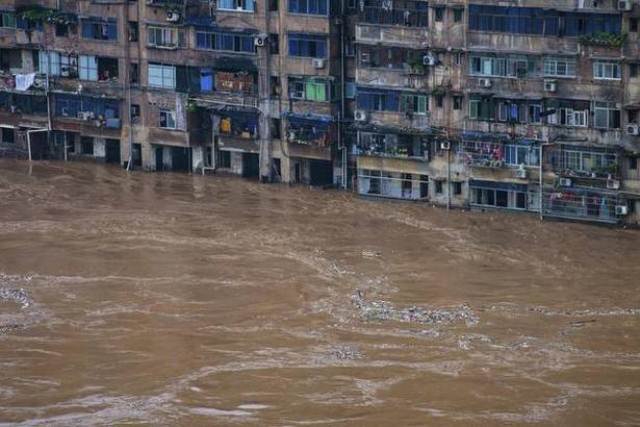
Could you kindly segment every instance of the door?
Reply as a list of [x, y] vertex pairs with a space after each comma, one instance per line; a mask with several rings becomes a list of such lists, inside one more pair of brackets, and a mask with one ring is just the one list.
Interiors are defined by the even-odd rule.
[[243, 163], [242, 177], [258, 178], [259, 174], [259, 158], [258, 154], [252, 153], [243, 153], [242, 157]]
[[105, 163], [119, 164], [121, 160], [120, 153], [120, 141], [113, 139], [107, 139], [105, 143]]
[[163, 159], [163, 147], [160, 146], [155, 148], [155, 155], [156, 171], [162, 171], [164, 170]]
[[333, 170], [331, 162], [327, 161], [313, 159], [309, 161], [310, 169], [310, 185], [315, 186], [325, 186], [333, 184]]

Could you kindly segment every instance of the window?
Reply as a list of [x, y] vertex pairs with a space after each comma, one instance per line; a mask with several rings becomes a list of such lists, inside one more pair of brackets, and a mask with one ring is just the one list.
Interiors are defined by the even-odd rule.
[[140, 105], [136, 104], [131, 104], [131, 108], [130, 111], [131, 115], [131, 119], [133, 123], [137, 123], [139, 120], [141, 113], [140, 109]]
[[629, 77], [632, 78], [637, 78], [638, 76], [638, 72], [639, 64], [637, 63], [630, 63], [629, 66]]
[[279, 49], [280, 45], [279, 34], [275, 33], [271, 33], [268, 39], [268, 41], [271, 55], [279, 55]]
[[184, 31], [178, 30], [177, 28], [163, 27], [148, 27], [148, 40], [147, 42], [148, 46], [167, 47], [169, 48], [182, 47], [186, 46]]
[[98, 81], [98, 67], [97, 58], [94, 56], [80, 55], [79, 60], [79, 78], [83, 80]]
[[512, 77], [523, 78], [535, 73], [535, 61], [525, 56], [516, 55], [505, 57], [479, 56], [471, 56], [470, 61], [470, 75], [494, 77]]
[[490, 98], [483, 98], [477, 99], [469, 99], [469, 118], [479, 120], [493, 120], [493, 107]]
[[42, 73], [48, 74], [52, 76], [58, 76], [61, 74], [60, 69], [60, 53], [56, 52], [39, 51], [39, 56], [38, 61], [39, 63], [38, 70]]
[[445, 8], [441, 6], [438, 6], [434, 8], [434, 18], [435, 22], [442, 22], [444, 18], [444, 16]]
[[637, 170], [637, 158], [633, 157], [629, 157], [628, 160], [628, 169], [631, 170]]
[[526, 165], [529, 166], [535, 166], [539, 165], [539, 150], [537, 146], [520, 144], [505, 144], [503, 147], [505, 164], [512, 166]]
[[345, 98], [350, 99], [355, 99], [356, 95], [356, 87], [355, 82], [351, 81], [347, 81], [345, 84]]
[[620, 64], [613, 62], [595, 61], [593, 65], [593, 73], [594, 79], [607, 80], [620, 80], [621, 76], [620, 71]]
[[461, 22], [462, 22], [464, 9], [460, 8], [454, 8], [453, 11], [454, 22], [458, 23]]
[[462, 96], [454, 96], [453, 99], [453, 109], [456, 110], [460, 110], [462, 107]]
[[638, 18], [630, 18], [629, 23], [630, 32], [638, 32]]
[[92, 137], [82, 137], [81, 140], [81, 154], [86, 155], [93, 155], [94, 153], [94, 141]]
[[139, 38], [139, 31], [138, 22], [132, 21], [131, 20], [128, 24], [128, 38], [130, 42], [137, 42]]
[[214, 76], [212, 68], [200, 68], [200, 92], [214, 92]]
[[302, 57], [325, 58], [327, 55], [326, 48], [327, 50], [327, 42], [325, 36], [296, 33], [290, 33], [288, 37], [289, 41], [288, 48], [289, 46], [289, 56]]
[[161, 109], [159, 113], [159, 127], [169, 129], [176, 129], [175, 112], [171, 110]]
[[402, 95], [400, 99], [401, 103], [400, 107], [402, 112], [413, 113], [419, 115], [426, 115], [428, 108], [428, 97], [424, 95]]
[[2, 11], [0, 13], [0, 26], [6, 28], [15, 28], [16, 26], [16, 18], [14, 12]]
[[117, 24], [115, 19], [111, 19], [104, 21], [98, 18], [94, 18], [90, 19], [82, 20], [82, 37], [86, 39], [103, 40], [117, 40]]
[[435, 183], [435, 190], [436, 194], [442, 194], [443, 192], [443, 181], [441, 180], [436, 180]]
[[246, 53], [255, 53], [254, 35], [241, 34], [229, 32], [199, 32], [196, 33], [196, 47], [200, 49], [235, 52]]
[[581, 127], [588, 127], [588, 110], [575, 110], [571, 108], [564, 108], [557, 108], [555, 113], [547, 116], [547, 123], [552, 124], [557, 124], [566, 126]]
[[[389, 111], [398, 112], [400, 105], [400, 93], [393, 91], [381, 91], [362, 88], [356, 88], [356, 92], [357, 108], [369, 111]], [[407, 99], [411, 95], [407, 95]], [[411, 110], [403, 110], [407, 112]]]
[[558, 11], [540, 8], [527, 7], [495, 6], [491, 4], [484, 5], [470, 4], [469, 9], [469, 29], [473, 31], [487, 31], [522, 34], [535, 34], [549, 36], [568, 36], [573, 37], [601, 32], [620, 34], [621, 30], [621, 16], [612, 14]]
[[149, 64], [148, 71], [148, 84], [150, 87], [154, 87], [171, 89], [175, 89], [176, 85], [176, 69], [174, 65]]
[[289, 92], [290, 98], [311, 101], [319, 102], [330, 101], [330, 84], [326, 80], [320, 79], [290, 78], [289, 81]]
[[328, 15], [328, 0], [288, 0], [288, 11], [291, 13], [309, 14], [316, 15]]
[[544, 77], [576, 77], [576, 62], [575, 58], [548, 57], [544, 57]]
[[254, 12], [255, 10], [255, 0], [219, 0], [217, 8], [219, 10], [231, 11], [235, 11]]
[[436, 98], [436, 105], [438, 108], [442, 108], [443, 106], [444, 96], [442, 95], [436, 95], [435, 100]]
[[563, 150], [562, 155], [562, 162], [561, 166], [566, 169], [588, 173], [611, 169], [613, 167], [617, 166], [617, 156], [612, 153], [585, 151]]
[[218, 167], [223, 168], [231, 168], [231, 153], [232, 152], [228, 151], [221, 150], [216, 158], [218, 162]]
[[617, 107], [615, 103], [606, 102], [602, 102], [596, 101], [594, 108], [595, 121], [594, 125], [596, 128], [611, 129], [616, 129], [620, 128], [620, 111]]
[[355, 55], [355, 40], [352, 38], [348, 38], [345, 43], [345, 56], [350, 57], [354, 57]]
[[454, 195], [461, 195], [462, 193], [462, 182], [452, 182], [453, 192]]
[[1, 128], [2, 134], [1, 133], [2, 141], [0, 142], [7, 143], [14, 143], [15, 141], [15, 133], [14, 129], [8, 128]]
[[130, 63], [129, 74], [129, 82], [134, 85], [138, 84], [140, 75], [139, 70], [139, 64], [135, 63]]
[[56, 37], [68, 37], [69, 33], [69, 25], [64, 23], [56, 23], [55, 26], [55, 33]]

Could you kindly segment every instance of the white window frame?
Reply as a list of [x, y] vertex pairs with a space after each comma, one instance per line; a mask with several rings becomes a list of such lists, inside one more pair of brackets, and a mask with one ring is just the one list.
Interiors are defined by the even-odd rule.
[[170, 27], [154, 26], [149, 26], [147, 29], [147, 45], [153, 47], [163, 47], [172, 48], [183, 47], [184, 43], [184, 36], [179, 29]]
[[[543, 62], [543, 73], [545, 77], [568, 78], [576, 78], [576, 60], [573, 58], [551, 57], [544, 57]], [[561, 73], [559, 70], [563, 67], [565, 72]]]
[[594, 61], [593, 66], [593, 78], [596, 80], [621, 80], [621, 70], [620, 63], [609, 61]]
[[79, 68], [78, 66], [79, 78], [81, 80], [94, 81], [98, 81], [98, 66], [97, 57], [92, 55], [80, 55], [79, 58]]
[[[159, 114], [159, 127], [165, 129], [177, 129], [176, 118], [176, 114], [175, 110], [164, 109], [160, 109]], [[162, 119], [163, 115], [165, 118], [166, 126], [162, 126]]]
[[148, 66], [148, 87], [171, 89], [176, 89], [176, 67], [172, 65], [154, 64], [149, 63]]

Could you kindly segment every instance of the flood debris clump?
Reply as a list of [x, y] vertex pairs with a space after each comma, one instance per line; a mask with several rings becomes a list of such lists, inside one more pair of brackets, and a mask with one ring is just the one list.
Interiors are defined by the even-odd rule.
[[468, 327], [477, 324], [479, 320], [477, 316], [467, 304], [445, 308], [428, 308], [413, 306], [406, 308], [397, 308], [390, 303], [385, 301], [367, 301], [361, 291], [357, 290], [351, 298], [353, 304], [360, 312], [360, 317], [368, 321], [392, 321], [416, 323], [435, 325], [451, 324], [460, 322], [464, 322]]
[[339, 360], [352, 360], [361, 359], [363, 356], [361, 352], [359, 351], [357, 347], [349, 346], [338, 346], [340, 347], [335, 347], [331, 349], [331, 355], [335, 358]]
[[0, 302], [6, 301], [13, 302], [20, 305], [23, 309], [28, 307], [33, 303], [27, 292], [23, 288], [18, 289], [14, 289], [0, 288]]

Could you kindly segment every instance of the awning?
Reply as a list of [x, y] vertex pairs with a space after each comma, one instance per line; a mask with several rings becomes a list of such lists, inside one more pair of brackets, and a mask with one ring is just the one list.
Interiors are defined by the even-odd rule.
[[399, 126], [382, 125], [367, 123], [354, 122], [354, 128], [360, 131], [382, 133], [387, 133], [403, 135], [410, 135], [425, 136], [434, 134], [432, 127], [426, 127], [423, 129], [401, 127]]
[[233, 71], [235, 72], [240, 71], [255, 72], [257, 71], [257, 67], [253, 59], [237, 57], [232, 57], [225, 56], [214, 59], [213, 69], [220, 71]]
[[471, 141], [492, 142], [510, 141], [512, 140], [511, 136], [507, 134], [493, 133], [482, 132], [474, 131], [463, 131], [462, 136], [463, 140]]
[[216, 28], [216, 24], [215, 19], [209, 16], [191, 15], [193, 16], [187, 16], [184, 22], [185, 25], [192, 26], [196, 27], [196, 29], [207, 29], [211, 30]]
[[335, 120], [330, 116], [310, 114], [284, 113], [283, 116], [287, 118], [288, 123], [292, 125], [303, 126], [313, 126], [321, 130], [328, 130]]

